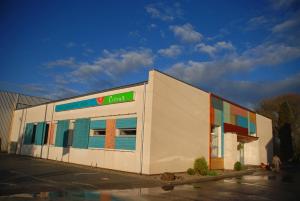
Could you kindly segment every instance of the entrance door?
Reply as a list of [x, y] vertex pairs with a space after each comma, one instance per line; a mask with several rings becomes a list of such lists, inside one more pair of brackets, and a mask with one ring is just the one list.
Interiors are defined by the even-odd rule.
[[238, 146], [238, 161], [242, 164], [244, 165], [244, 144], [242, 143], [241, 142]]

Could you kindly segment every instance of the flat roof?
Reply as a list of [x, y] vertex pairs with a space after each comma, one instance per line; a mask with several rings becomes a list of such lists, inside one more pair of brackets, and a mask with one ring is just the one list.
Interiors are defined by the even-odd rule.
[[[98, 91], [96, 91], [88, 93], [75, 96], [59, 99], [43, 103], [32, 106], [27, 107], [23, 108], [22, 109], [24, 109], [38, 106], [53, 103], [68, 100], [78, 98], [85, 96], [93, 95], [96, 94], [105, 92], [110, 91], [121, 89], [127, 88], [130, 87], [139, 86], [145, 84], [147, 84], [148, 81], [142, 81], [144, 82], [139, 82], [126, 85], [124, 85], [116, 87], [109, 88]], [[17, 110], [21, 110], [21, 109], [17, 109]]]
[[[92, 95], [99, 93], [126, 88], [131, 87], [142, 85], [148, 83], [148, 80], [144, 81], [131, 84], [125, 85], [124, 85], [117, 87], [109, 88], [101, 90], [79, 95], [51, 101], [44, 103], [39, 104], [32, 106], [27, 107], [25, 108], [29, 108], [46, 104], [58, 102], [68, 100], [85, 96]], [[229, 100], [222, 97], [213, 93], [200, 88], [196, 86], [179, 79], [173, 76], [161, 71], [156, 69], [149, 70], [151, 71], [155, 71], [167, 76], [180, 82], [190, 86], [199, 90], [203, 91], [223, 100], [239, 107], [249, 111], [252, 112], [257, 113], [251, 109], [248, 108]], [[19, 110], [21, 109], [16, 109]], [[23, 109], [25, 109], [24, 107]]]

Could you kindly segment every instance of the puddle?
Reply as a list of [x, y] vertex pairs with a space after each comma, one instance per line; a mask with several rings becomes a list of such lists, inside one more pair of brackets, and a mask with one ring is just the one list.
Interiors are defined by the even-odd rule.
[[[62, 191], [46, 192], [42, 192], [31, 194], [17, 194], [6, 196], [0, 196], [0, 199], [4, 197], [13, 199], [17, 198], [25, 200], [32, 200], [63, 201], [127, 201], [148, 200], [142, 198], [145, 196], [152, 195], [161, 195], [165, 196], [175, 191], [179, 192], [179, 191], [192, 193], [195, 192], [197, 193], [207, 191], [207, 187], [208, 183], [194, 183], [196, 184], [176, 186], [168, 185], [162, 187], [146, 188], [138, 188], [119, 190], [98, 190], [92, 191], [88, 190], [86, 191], [82, 190], [74, 191]], [[258, 186], [262, 188], [266, 182], [259, 182], [261, 181], [272, 180], [276, 180], [277, 175], [246, 175], [246, 176], [224, 179], [223, 182], [227, 183], [247, 185], [252, 187], [253, 186]], [[282, 182], [291, 183], [293, 182], [293, 177], [287, 174], [279, 177]], [[223, 192], [219, 191], [218, 192], [220, 196], [228, 196], [226, 191]], [[210, 184], [224, 186], [222, 180], [215, 183]]]
[[[62, 200], [66, 201], [70, 200], [75, 201], [123, 201], [140, 200], [139, 198], [143, 195], [156, 194], [160, 194], [167, 193], [174, 190], [176, 188], [171, 185], [167, 185], [162, 187], [146, 188], [140, 188], [120, 190], [110, 190], [88, 191], [62, 191], [46, 192], [42, 192], [30, 194], [16, 194], [5, 196], [0, 196], [0, 197], [11, 198], [22, 198], [27, 199], [31, 198], [30, 200], [34, 199], [41, 200], [39, 199], [50, 201], [58, 201]], [[191, 188], [191, 186], [186, 185], [185, 189], [186, 188]], [[180, 186], [179, 189], [183, 188], [183, 186]]]

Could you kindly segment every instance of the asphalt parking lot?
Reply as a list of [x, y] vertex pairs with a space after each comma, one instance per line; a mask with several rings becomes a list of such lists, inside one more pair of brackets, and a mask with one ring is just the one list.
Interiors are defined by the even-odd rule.
[[31, 193], [53, 191], [60, 191], [64, 190], [69, 191], [104, 189], [124, 189], [140, 187], [148, 187], [159, 186], [160, 182], [149, 177], [126, 173], [83, 166], [59, 162], [15, 155], [11, 155], [3, 153], [0, 153], [0, 195], [7, 195], [25, 193]]

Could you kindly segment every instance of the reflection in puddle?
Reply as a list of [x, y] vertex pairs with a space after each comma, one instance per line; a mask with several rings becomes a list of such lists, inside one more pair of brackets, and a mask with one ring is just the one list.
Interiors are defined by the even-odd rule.
[[[51, 201], [73, 200], [71, 201], [131, 201], [142, 200], [142, 196], [153, 195], [166, 195], [170, 194], [174, 190], [179, 191], [198, 192], [202, 191], [207, 188], [208, 183], [193, 183], [195, 184], [177, 186], [167, 185], [162, 187], [146, 188], [141, 188], [117, 190], [106, 190], [84, 191], [63, 191], [47, 192], [43, 192], [32, 194], [18, 194], [7, 196], [7, 197], [21, 198], [28, 199], [26, 198]], [[276, 175], [246, 175], [246, 176], [224, 179], [223, 181], [227, 183], [237, 184], [241, 184], [255, 186], [264, 187], [264, 182], [259, 182], [266, 180], [276, 180]], [[282, 177], [277, 175], [277, 176], [282, 179], [282, 182], [293, 182], [293, 177], [287, 174]], [[218, 191], [219, 196], [229, 196], [229, 192], [225, 191]], [[222, 181], [217, 182], [223, 186]]]
[[50, 201], [60, 201], [64, 200], [81, 201], [120, 201], [133, 200], [134, 197], [138, 198], [143, 195], [154, 194], [160, 194], [167, 193], [175, 189], [173, 185], [167, 185], [162, 187], [148, 188], [124, 189], [126, 190], [110, 190], [88, 191], [62, 191], [46, 192], [42, 192], [30, 194], [17, 194], [6, 196], [4, 197], [15, 198], [35, 198], [44, 199]]

